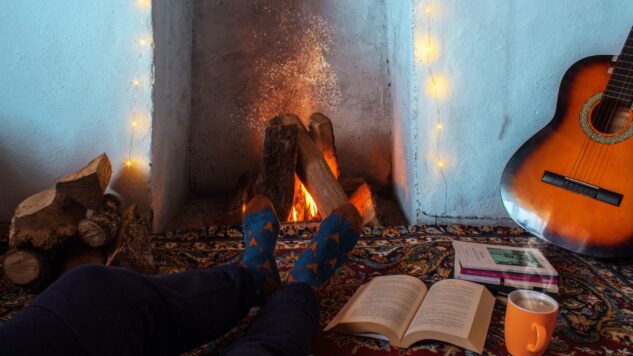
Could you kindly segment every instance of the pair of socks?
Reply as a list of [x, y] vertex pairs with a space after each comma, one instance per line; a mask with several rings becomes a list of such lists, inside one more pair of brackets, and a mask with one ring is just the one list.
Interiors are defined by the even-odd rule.
[[[333, 275], [336, 269], [342, 265], [354, 247], [359, 237], [361, 220], [359, 214], [351, 204], [345, 204], [332, 212], [321, 224], [319, 230], [302, 253], [288, 276], [287, 283], [305, 283], [313, 287], [318, 288]], [[262, 300], [281, 287], [281, 283], [274, 254], [274, 250], [279, 229], [279, 221], [270, 202], [262, 196], [255, 196], [247, 206], [243, 225], [245, 250], [242, 265], [250, 271], [254, 278], [258, 296]]]

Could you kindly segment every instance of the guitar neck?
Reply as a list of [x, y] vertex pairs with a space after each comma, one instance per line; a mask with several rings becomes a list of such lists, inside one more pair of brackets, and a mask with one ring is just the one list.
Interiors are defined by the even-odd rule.
[[627, 106], [631, 106], [633, 103], [633, 27], [628, 36], [620, 55], [619, 55], [614, 67], [612, 74], [606, 89], [604, 95], [624, 102]]

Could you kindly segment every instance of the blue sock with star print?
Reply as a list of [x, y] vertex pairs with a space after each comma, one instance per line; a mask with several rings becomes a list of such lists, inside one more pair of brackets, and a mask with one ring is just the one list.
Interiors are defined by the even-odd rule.
[[319, 230], [302, 253], [288, 276], [287, 283], [302, 282], [318, 288], [334, 274], [335, 270], [343, 264], [358, 240], [360, 232], [361, 218], [353, 205], [345, 204], [332, 212], [321, 224]]
[[281, 287], [280, 279], [274, 253], [277, 236], [279, 232], [279, 221], [274, 210], [272, 205], [269, 200], [259, 194], [251, 200], [246, 209], [243, 225], [244, 239], [244, 254], [241, 264], [248, 269], [253, 276], [257, 290], [258, 299], [261, 301], [265, 300], [268, 296]]

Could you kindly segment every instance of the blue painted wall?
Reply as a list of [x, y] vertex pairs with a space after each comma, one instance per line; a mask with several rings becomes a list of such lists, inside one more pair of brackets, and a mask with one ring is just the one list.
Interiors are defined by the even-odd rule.
[[[152, 39], [150, 8], [139, 8], [137, 1], [123, 0], [104, 0], [82, 1], [50, 0], [8, 1], [0, 1], [0, 171], [0, 221], [7, 221], [13, 214], [13, 209], [23, 198], [49, 187], [62, 176], [82, 166], [95, 156], [104, 151], [108, 153], [114, 167], [113, 186], [115, 190], [145, 205], [149, 205], [148, 173], [151, 121], [152, 50], [151, 45], [139, 52], [137, 38]], [[122, 169], [129, 149], [132, 114], [135, 105], [140, 115], [132, 149], [135, 164], [131, 170]], [[144, 85], [135, 96], [131, 83], [135, 75], [139, 75]]]
[[[420, 222], [507, 223], [508, 219], [499, 198], [499, 178], [508, 159], [521, 144], [551, 120], [555, 108], [560, 80], [567, 69], [581, 58], [598, 54], [618, 54], [633, 23], [633, 0], [600, 1], [596, 0], [524, 1], [489, 0], [472, 1], [454, 0], [430, 0], [431, 14], [424, 12], [427, 2], [403, 0], [389, 3], [393, 9], [409, 6], [413, 7], [413, 48], [403, 47], [391, 52], [390, 59], [407, 64], [405, 58], [414, 58], [415, 85], [411, 107], [403, 106], [398, 115], [394, 109], [394, 121], [404, 122], [402, 139], [406, 140], [406, 148], [415, 147], [415, 152], [405, 152], [393, 159], [408, 159], [407, 164], [394, 172], [396, 186], [408, 187], [410, 195], [399, 193], [400, 199], [411, 221]], [[429, 88], [429, 73], [423, 53], [429, 17], [431, 21], [432, 56], [431, 69], [440, 82], [440, 97], [438, 102], [443, 129], [438, 152], [438, 133], [436, 127], [436, 106]], [[403, 26], [395, 18], [388, 22], [388, 32]], [[438, 153], [445, 165], [443, 178], [436, 164]], [[391, 70], [392, 82], [405, 82], [398, 72]], [[407, 46], [405, 40], [396, 46]]]

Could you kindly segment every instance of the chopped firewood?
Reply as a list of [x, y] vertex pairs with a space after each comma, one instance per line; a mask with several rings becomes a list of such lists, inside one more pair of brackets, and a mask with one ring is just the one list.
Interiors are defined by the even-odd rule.
[[334, 132], [332, 123], [330, 119], [321, 113], [315, 113], [310, 116], [309, 131], [310, 135], [321, 151], [327, 163], [335, 177], [338, 179], [340, 174], [336, 151]]
[[100, 247], [105, 245], [116, 238], [118, 234], [121, 222], [121, 202], [119, 198], [111, 194], [106, 194], [104, 198], [104, 202], [99, 212], [79, 222], [78, 227], [79, 237], [88, 245], [92, 247]]
[[97, 210], [101, 206], [104, 192], [109, 184], [112, 172], [111, 164], [106, 154], [104, 153], [94, 159], [84, 167], [78, 171], [64, 178], [56, 184], [57, 191], [70, 197], [81, 204], [88, 209]]
[[118, 238], [110, 253], [106, 264], [129, 268], [145, 274], [152, 274], [156, 272], [156, 266], [153, 258], [150, 231], [150, 226], [147, 220], [141, 215], [137, 206], [134, 204], [127, 208], [123, 214], [121, 227]]
[[72, 199], [60, 194], [53, 188], [33, 195], [18, 205], [10, 226], [9, 241], [11, 247], [18, 247], [29, 245], [39, 249], [48, 250], [61, 245], [70, 237], [76, 234], [78, 223], [84, 218], [86, 211], [84, 207]]
[[346, 195], [328, 165], [319, 149], [308, 133], [305, 127], [298, 117], [294, 115], [282, 114], [271, 120], [271, 123], [295, 124], [298, 128], [297, 133], [298, 151], [297, 174], [315, 201], [322, 216], [327, 216], [336, 208], [349, 202]]
[[379, 226], [380, 224], [377, 216], [376, 201], [373, 195], [372, 191], [370, 187], [367, 183], [363, 183], [365, 184], [360, 185], [350, 198], [350, 202], [355, 206], [362, 218], [362, 226]]
[[106, 261], [106, 256], [104, 248], [92, 248], [78, 241], [75, 243], [71, 243], [72, 246], [68, 246], [64, 254], [61, 266], [61, 273], [65, 272], [77, 266], [87, 264], [95, 264], [104, 265]]
[[254, 195], [254, 185], [253, 180], [249, 174], [246, 172], [239, 177], [236, 191], [237, 193], [230, 206], [223, 220], [222, 224], [229, 226], [242, 225], [242, 217], [247, 204]]
[[4, 273], [11, 282], [23, 286], [32, 286], [40, 284], [51, 276], [51, 266], [50, 262], [46, 256], [38, 252], [28, 249], [13, 249], [7, 253], [4, 263]]
[[367, 182], [365, 179], [361, 177], [354, 177], [350, 178], [343, 178], [339, 179], [339, 181], [345, 193], [348, 197], [352, 196], [355, 191], [363, 184]]
[[291, 212], [295, 189], [295, 172], [296, 168], [298, 151], [297, 140], [297, 126], [293, 124], [273, 124], [271, 119], [265, 133], [263, 156], [263, 166], [260, 178], [257, 183], [256, 192], [265, 196], [271, 201], [278, 216], [282, 219], [287, 217]]

